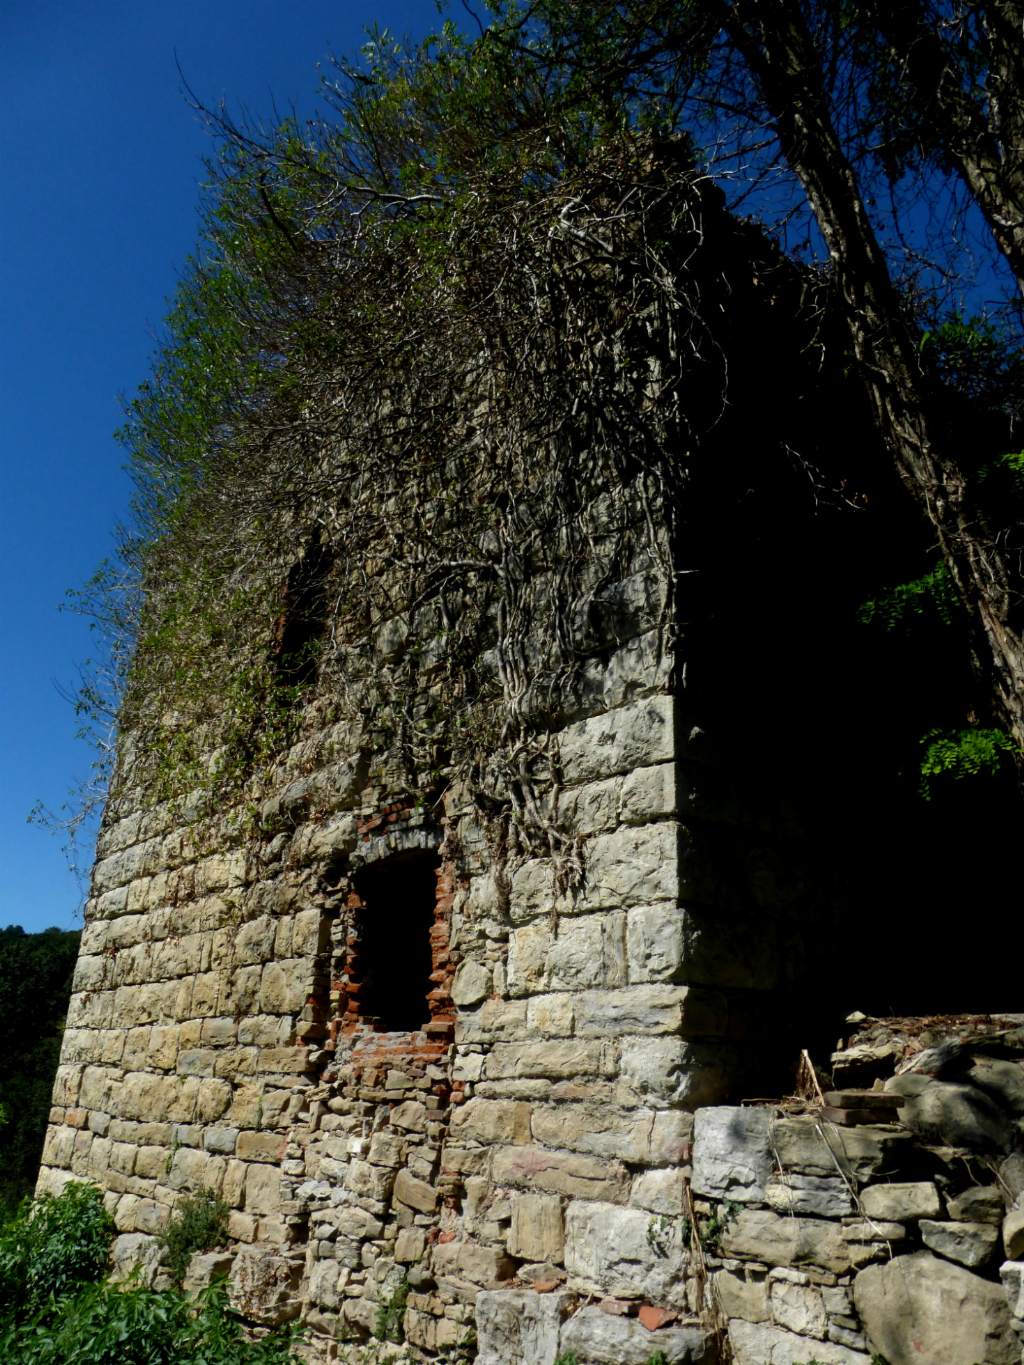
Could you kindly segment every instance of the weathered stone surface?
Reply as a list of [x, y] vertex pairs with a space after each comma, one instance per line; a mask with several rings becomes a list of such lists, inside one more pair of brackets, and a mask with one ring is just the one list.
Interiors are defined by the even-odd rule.
[[1005, 1151], [1010, 1147], [1012, 1127], [1009, 1117], [987, 1093], [971, 1085], [935, 1079], [909, 1072], [886, 1081], [886, 1091], [905, 1096], [905, 1102], [900, 1111], [901, 1123], [928, 1140], [979, 1151]]
[[1024, 1259], [1024, 1209], [1018, 1208], [1010, 1211], [1006, 1216], [1002, 1224], [1002, 1235], [1006, 1257], [1012, 1261]]
[[812, 1360], [821, 1365], [871, 1365], [869, 1354], [827, 1341], [811, 1341], [776, 1326], [757, 1324], [737, 1319], [729, 1321], [729, 1338], [733, 1353], [734, 1365], [807, 1365]]
[[807, 1282], [807, 1277], [798, 1272], [784, 1268], [771, 1271], [767, 1281], [767, 1294], [771, 1317], [777, 1325], [800, 1335], [820, 1340], [826, 1338], [828, 1322], [822, 1294], [818, 1288]]
[[804, 1175], [794, 1173], [771, 1178], [764, 1188], [764, 1201], [772, 1208], [779, 1212], [830, 1218], [847, 1216], [854, 1212], [854, 1201], [850, 1186], [838, 1176], [834, 1178]]
[[959, 1195], [948, 1200], [947, 1209], [950, 1218], [958, 1221], [981, 1222], [998, 1225], [1002, 1223], [1004, 1211], [1004, 1201], [1002, 1193], [996, 1185], [970, 1187]]
[[514, 1198], [512, 1204], [512, 1217], [507, 1242], [508, 1251], [513, 1256], [527, 1261], [561, 1263], [564, 1250], [564, 1233], [561, 1200], [554, 1195], [522, 1194]]
[[474, 959], [470, 959], [461, 964], [455, 975], [452, 986], [452, 999], [457, 1006], [469, 1007], [479, 1003], [490, 993], [492, 982], [491, 971], [483, 964]]
[[899, 1170], [911, 1141], [908, 1135], [892, 1127], [863, 1126], [844, 1128], [820, 1124], [815, 1118], [779, 1118], [772, 1127], [772, 1141], [782, 1171], [834, 1178], [838, 1168], [861, 1183]]
[[150, 1288], [155, 1286], [161, 1274], [163, 1248], [156, 1236], [141, 1233], [124, 1233], [114, 1238], [111, 1248], [111, 1279], [118, 1282], [135, 1278], [140, 1284]]
[[764, 1274], [744, 1276], [740, 1271], [722, 1270], [715, 1273], [712, 1278], [713, 1292], [716, 1297], [722, 1314], [726, 1319], [739, 1318], [756, 1323], [770, 1320], [767, 1292], [767, 1281]]
[[455, 1141], [510, 1142], [515, 1143], [528, 1141], [530, 1134], [530, 1108], [528, 1104], [512, 1101], [473, 1098], [455, 1112], [451, 1124], [452, 1137]]
[[649, 1331], [636, 1319], [610, 1315], [595, 1306], [582, 1308], [571, 1316], [562, 1329], [559, 1344], [560, 1352], [575, 1357], [579, 1365], [647, 1365], [656, 1356], [668, 1365], [703, 1365], [714, 1358], [704, 1330], [699, 1326], [671, 1326]]
[[573, 724], [561, 733], [559, 744], [563, 774], [567, 783], [585, 782], [627, 772], [646, 765], [666, 762], [674, 757], [673, 702], [669, 697], [655, 697], [610, 711], [604, 715]]
[[1024, 1320], [1024, 1262], [1016, 1261], [1006, 1261], [1000, 1268], [1000, 1277], [1008, 1302], [1011, 1317], [1016, 1320]]
[[736, 1202], [763, 1202], [765, 1189], [773, 1167], [770, 1140], [772, 1113], [766, 1108], [723, 1106], [702, 1109], [697, 1112], [694, 1123], [693, 1166], [692, 1185], [695, 1192], [709, 1197]]
[[238, 1250], [228, 1283], [229, 1300], [233, 1308], [249, 1319], [267, 1325], [275, 1325], [298, 1317], [301, 1307], [298, 1291], [302, 1275], [302, 1260], [275, 1254], [263, 1248], [246, 1246]]
[[924, 1251], [861, 1270], [854, 1282], [854, 1299], [872, 1350], [884, 1356], [890, 1365], [949, 1365], [960, 1361], [974, 1365], [1018, 1365], [1020, 1352], [1009, 1326], [1009, 1312], [1003, 1288]]
[[850, 1243], [844, 1240], [840, 1225], [824, 1220], [780, 1215], [768, 1210], [743, 1208], [733, 1220], [727, 1222], [720, 1238], [720, 1245], [724, 1255], [760, 1261], [775, 1266], [816, 1266], [840, 1273], [848, 1271], [854, 1262]]
[[398, 1171], [394, 1184], [394, 1198], [401, 1203], [424, 1213], [432, 1213], [436, 1207], [438, 1194], [436, 1189], [428, 1183], [413, 1176], [405, 1168]]
[[992, 1258], [999, 1239], [999, 1230], [988, 1224], [961, 1222], [940, 1222], [922, 1219], [919, 1224], [921, 1239], [926, 1247], [947, 1259], [970, 1268], [982, 1266]]
[[207, 1287], [215, 1280], [228, 1276], [233, 1266], [234, 1253], [230, 1251], [212, 1251], [195, 1254], [191, 1257], [181, 1286], [187, 1291], [198, 1291]]
[[493, 1178], [497, 1183], [524, 1186], [578, 1198], [625, 1202], [629, 1187], [628, 1175], [621, 1163], [571, 1153], [553, 1152], [535, 1146], [514, 1148], [498, 1148], [494, 1154], [492, 1168]]
[[941, 1212], [941, 1202], [935, 1185], [931, 1182], [904, 1182], [869, 1186], [860, 1192], [861, 1209], [865, 1216], [872, 1219], [896, 1221], [937, 1218]]
[[531, 1290], [484, 1291], [476, 1296], [476, 1321], [478, 1341], [477, 1365], [544, 1365], [555, 1360], [559, 1352], [559, 1338], [562, 1320], [575, 1304], [570, 1295], [559, 1293], [539, 1294]]
[[683, 1220], [598, 1203], [575, 1201], [567, 1208], [565, 1232], [565, 1265], [573, 1280], [591, 1291], [626, 1298], [646, 1298], [654, 1301], [674, 1304], [682, 1301], [684, 1291], [683, 1280], [689, 1257]]
[[497, 1248], [480, 1246], [469, 1242], [452, 1241], [435, 1246], [432, 1256], [431, 1268], [435, 1277], [452, 1276], [478, 1285], [489, 1286], [511, 1278], [514, 1272], [514, 1265], [504, 1251]]

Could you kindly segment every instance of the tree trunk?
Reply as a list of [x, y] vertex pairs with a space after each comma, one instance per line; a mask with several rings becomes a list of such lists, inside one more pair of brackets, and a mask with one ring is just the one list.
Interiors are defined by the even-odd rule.
[[724, 21], [727, 33], [747, 63], [790, 166], [802, 183], [831, 257], [844, 303], [848, 330], [878, 428], [910, 493], [918, 500], [933, 527], [939, 549], [975, 625], [983, 666], [989, 665], [996, 709], [1024, 755], [1024, 641], [1013, 623], [1012, 569], [1004, 552], [969, 505], [966, 481], [954, 462], [943, 452], [930, 418], [915, 338], [865, 209], [852, 166], [842, 149], [825, 95], [819, 58], [799, 5], [791, 0], [732, 0]]

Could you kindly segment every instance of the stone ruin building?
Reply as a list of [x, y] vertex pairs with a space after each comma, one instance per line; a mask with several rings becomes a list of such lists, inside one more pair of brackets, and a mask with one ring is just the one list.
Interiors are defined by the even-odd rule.
[[[553, 853], [497, 860], [472, 791], [457, 783], [420, 791], [394, 785], [367, 723], [320, 725], [314, 707], [261, 805], [255, 832], [129, 787], [112, 800], [102, 827], [39, 1184], [47, 1192], [74, 1178], [99, 1184], [116, 1221], [115, 1262], [158, 1274], [158, 1236], [181, 1195], [210, 1189], [230, 1206], [228, 1246], [194, 1257], [187, 1284], [227, 1273], [232, 1304], [256, 1326], [302, 1318], [311, 1360], [477, 1360], [482, 1365], [640, 1365], [733, 1359], [740, 1365], [867, 1365], [875, 1358], [997, 1365], [1019, 1360], [1024, 1301], [1024, 1215], [1008, 1211], [1024, 1188], [1019, 1122], [1024, 1113], [1024, 1020], [965, 1021], [956, 1038], [883, 1031], [842, 1050], [829, 1107], [807, 1085], [788, 1106], [763, 1099], [791, 1091], [799, 1053], [859, 1003], [846, 982], [863, 968], [889, 902], [848, 934], [833, 845], [820, 856], [816, 806], [829, 803], [843, 825], [870, 787], [807, 789], [824, 703], [798, 677], [821, 648], [837, 666], [829, 706], [849, 706], [863, 681], [832, 641], [804, 640], [769, 605], [789, 593], [790, 526], [767, 548], [727, 498], [666, 550], [663, 527], [648, 526], [618, 580], [601, 584], [571, 703], [550, 730], [558, 766], [558, 814], [584, 872], [568, 884]], [[431, 642], [426, 625], [379, 635], [381, 654]], [[865, 1111], [863, 1090], [910, 1062]], [[675, 576], [677, 630], [664, 630], [663, 607]], [[820, 534], [807, 522], [800, 553]], [[897, 944], [892, 974], [908, 971]]]

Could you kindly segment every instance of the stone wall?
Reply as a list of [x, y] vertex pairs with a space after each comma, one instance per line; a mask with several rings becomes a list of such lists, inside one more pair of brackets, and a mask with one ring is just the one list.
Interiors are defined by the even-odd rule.
[[[417, 1358], [472, 1356], [479, 1294], [534, 1283], [560, 1294], [607, 1294], [688, 1314], [695, 1306], [681, 1189], [695, 1105], [723, 1096], [758, 1019], [725, 957], [721, 982], [702, 927], [715, 902], [701, 832], [721, 817], [707, 809], [698, 743], [687, 761], [684, 714], [673, 688], [675, 654], [652, 620], [659, 611], [648, 565], [641, 590], [629, 579], [616, 594], [614, 619], [580, 667], [576, 694], [552, 739], [559, 771], [557, 824], [580, 877], [566, 890], [564, 856], [500, 856], [468, 788], [395, 790], [368, 737], [347, 727], [318, 728], [311, 709], [305, 738], [280, 764], [274, 793], [257, 812], [200, 813], [129, 789], [110, 804], [101, 835], [39, 1185], [45, 1191], [77, 1178], [100, 1184], [120, 1232], [117, 1261], [152, 1260], [156, 1238], [182, 1195], [209, 1189], [229, 1204], [230, 1256], [197, 1261], [192, 1278], [229, 1266], [235, 1304], [256, 1324], [303, 1317], [318, 1355], [329, 1358], [398, 1325]], [[410, 989], [421, 971], [420, 1017], [386, 1018], [390, 967]]]
[[1024, 1073], [1019, 1025], [968, 1051], [953, 1043], [920, 1055], [918, 1066], [892, 1078], [876, 1102], [893, 1104], [893, 1122], [859, 1123], [854, 1109], [830, 1120], [825, 1109], [799, 1114], [768, 1106], [706, 1108], [695, 1116], [692, 1176], [693, 1211], [707, 1314], [723, 1328], [735, 1365], [872, 1365], [882, 1358], [890, 1365], [1019, 1365], [1024, 1337], [1024, 1215], [1020, 1120], [1024, 1113]]

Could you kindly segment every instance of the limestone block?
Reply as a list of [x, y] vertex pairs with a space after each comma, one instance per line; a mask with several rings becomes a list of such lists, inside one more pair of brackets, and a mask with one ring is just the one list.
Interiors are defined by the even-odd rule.
[[531, 1146], [499, 1147], [494, 1153], [492, 1167], [494, 1181], [499, 1184], [525, 1187], [578, 1198], [624, 1203], [628, 1195], [629, 1181], [625, 1168], [616, 1161], [601, 1160], [578, 1154], [554, 1152]]
[[337, 1310], [341, 1302], [341, 1296], [339, 1292], [339, 1283], [342, 1271], [335, 1259], [315, 1262], [310, 1273], [306, 1294], [311, 1302], [329, 1310]]
[[112, 1266], [110, 1279], [116, 1283], [131, 1280], [147, 1288], [153, 1288], [160, 1276], [163, 1248], [157, 1237], [143, 1233], [123, 1233], [114, 1238], [110, 1253]]
[[955, 1197], [948, 1199], [947, 1210], [949, 1218], [960, 1221], [991, 1223], [998, 1226], [1003, 1221], [1004, 1201], [1001, 1190], [995, 1185], [988, 1186], [972, 1186]]
[[680, 1215], [684, 1212], [684, 1172], [680, 1167], [639, 1172], [634, 1176], [629, 1199], [629, 1205], [659, 1214]]
[[[812, 1359], [820, 1365], [871, 1365], [870, 1357], [863, 1352], [829, 1341], [811, 1341], [776, 1326], [734, 1319], [729, 1321], [729, 1339], [732, 1350], [734, 1365], [806, 1365]], [[894, 1360], [890, 1365], [900, 1365]]]
[[241, 925], [235, 936], [235, 961], [239, 964], [267, 963], [274, 957], [274, 945], [277, 921], [269, 915], [262, 915]]
[[488, 1143], [502, 1142], [520, 1143], [529, 1141], [530, 1131], [530, 1109], [529, 1104], [513, 1101], [473, 1098], [453, 1112], [450, 1128], [452, 1139], [459, 1142], [470, 1140]]
[[560, 814], [566, 823], [580, 835], [589, 835], [613, 828], [619, 823], [619, 808], [622, 790], [622, 778], [610, 778], [563, 792], [560, 804]]
[[415, 1263], [421, 1260], [425, 1252], [426, 1242], [424, 1229], [414, 1226], [400, 1229], [395, 1243], [394, 1256], [397, 1263]]
[[233, 1252], [217, 1251], [210, 1251], [192, 1254], [182, 1284], [183, 1289], [190, 1292], [196, 1292], [205, 1289], [215, 1280], [229, 1275], [234, 1263], [234, 1256]]
[[236, 1255], [228, 1286], [229, 1301], [234, 1309], [248, 1319], [266, 1325], [276, 1325], [298, 1317], [301, 1307], [298, 1291], [302, 1276], [303, 1260], [279, 1255], [254, 1246], [243, 1246]]
[[166, 1183], [170, 1189], [195, 1191], [208, 1186], [209, 1180], [210, 1153], [186, 1147], [181, 1147], [173, 1153], [169, 1169], [166, 1176]]
[[1010, 1314], [1012, 1318], [1019, 1321], [1024, 1319], [1024, 1262], [1016, 1261], [1005, 1261], [1000, 1268], [1000, 1277], [1008, 1301]]
[[542, 987], [557, 990], [575, 990], [596, 987], [614, 987], [624, 985], [626, 979], [625, 956], [625, 920], [621, 914], [587, 915], [578, 919], [561, 919], [557, 934], [548, 951]]
[[914, 1073], [893, 1076], [886, 1083], [886, 1091], [903, 1095], [906, 1099], [900, 1110], [900, 1122], [927, 1140], [972, 1150], [1007, 1150], [1011, 1144], [1012, 1126], [1007, 1114], [989, 1094], [973, 1085], [935, 1079]]
[[422, 1213], [432, 1213], [437, 1206], [438, 1191], [425, 1181], [421, 1180], [410, 1174], [408, 1170], [403, 1169], [398, 1171], [394, 1181], [394, 1197], [397, 1201]]
[[688, 992], [686, 987], [663, 985], [646, 985], [603, 991], [583, 991], [576, 996], [573, 1003], [576, 1034], [583, 1036], [621, 1036], [625, 1035], [677, 1033], [682, 1029], [684, 1008]]
[[894, 1221], [926, 1219], [935, 1219], [941, 1212], [941, 1202], [934, 1182], [898, 1182], [868, 1186], [860, 1192], [860, 1204], [862, 1211], [867, 1218]]
[[500, 1040], [510, 1040], [522, 1037], [526, 1029], [527, 1007], [525, 1000], [503, 1000], [489, 997], [475, 1012], [459, 1014], [456, 1024], [456, 1042], [463, 1044], [477, 1044]]
[[228, 1082], [218, 1079], [201, 1079], [198, 1084], [195, 1100], [194, 1117], [200, 1123], [214, 1122], [223, 1117], [232, 1102], [233, 1094], [232, 1087]]
[[636, 907], [628, 912], [627, 944], [628, 976], [631, 983], [683, 980], [685, 963], [684, 913], [673, 900], [656, 905]]
[[479, 1003], [489, 995], [492, 987], [492, 978], [490, 968], [474, 959], [468, 959], [461, 963], [455, 974], [451, 990], [452, 1000], [460, 1008], [470, 1007]]
[[[591, 910], [637, 906], [676, 899], [680, 893], [680, 831], [674, 821], [637, 826], [623, 826], [609, 833], [596, 836], [586, 847], [585, 884], [577, 908]], [[517, 908], [513, 905], [513, 918]]]
[[143, 1178], [154, 1179], [162, 1179], [169, 1169], [171, 1158], [171, 1149], [165, 1146], [145, 1145], [137, 1149], [135, 1161], [135, 1174]]
[[430, 1269], [436, 1278], [449, 1276], [481, 1286], [491, 1286], [511, 1278], [514, 1274], [514, 1264], [502, 1249], [460, 1241], [434, 1245]]
[[618, 1102], [624, 1104], [682, 1105], [691, 1111], [718, 1099], [728, 1079], [729, 1046], [721, 1043], [695, 1043], [669, 1036], [622, 1038]]
[[559, 735], [559, 750], [564, 779], [567, 784], [587, 782], [617, 774], [624, 774], [646, 765], [668, 762], [674, 757], [674, 702], [670, 696], [657, 696], [622, 706], [603, 715], [586, 719], [569, 726]]
[[787, 1173], [773, 1178], [765, 1185], [764, 1202], [778, 1212], [800, 1214], [828, 1218], [844, 1217], [854, 1214], [854, 1198], [849, 1185], [838, 1176], [834, 1178]]
[[565, 1266], [571, 1277], [585, 1291], [618, 1297], [643, 1298], [659, 1303], [675, 1304], [683, 1301], [685, 1273], [689, 1258], [684, 1220], [601, 1203], [577, 1200], [570, 1203], [566, 1212], [565, 1239]]
[[344, 1178], [344, 1187], [355, 1195], [381, 1202], [387, 1201], [390, 1197], [395, 1180], [395, 1171], [388, 1168], [373, 1166], [363, 1160], [351, 1160]]
[[767, 1295], [771, 1317], [777, 1325], [802, 1336], [820, 1340], [825, 1338], [829, 1326], [821, 1290], [809, 1282], [807, 1275], [784, 1268], [777, 1268], [769, 1273], [767, 1281]]
[[555, 937], [548, 922], [524, 925], [512, 931], [509, 937], [508, 955], [506, 967], [508, 993], [515, 997], [536, 993], [544, 989], [547, 975], [548, 957]]
[[514, 1257], [533, 1262], [561, 1263], [564, 1249], [564, 1234], [561, 1201], [556, 1195], [521, 1194], [514, 1197], [512, 1203], [512, 1217], [507, 1240], [508, 1251]]
[[207, 971], [196, 975], [193, 980], [190, 1008], [192, 1017], [201, 1019], [223, 1013], [226, 1004], [224, 979], [219, 972]]
[[426, 1108], [420, 1101], [410, 1100], [396, 1106], [392, 1111], [390, 1118], [392, 1126], [411, 1132], [424, 1132], [426, 1127]]
[[694, 1120], [693, 1172], [692, 1183], [694, 1191], [705, 1196], [737, 1203], [765, 1201], [765, 1189], [773, 1170], [772, 1137], [773, 1116], [770, 1110], [754, 1107], [721, 1106], [699, 1109]]
[[878, 1175], [897, 1169], [903, 1164], [912, 1140], [909, 1135], [890, 1127], [859, 1126], [840, 1129], [819, 1124], [814, 1118], [781, 1118], [772, 1125], [772, 1139], [782, 1171], [834, 1178], [838, 1167], [861, 1184]]
[[620, 817], [624, 823], [642, 823], [674, 815], [677, 810], [676, 765], [670, 762], [636, 769], [627, 775], [622, 783]]
[[246, 1170], [244, 1200], [245, 1211], [258, 1214], [273, 1213], [279, 1206], [281, 1195], [281, 1175], [277, 1168], [260, 1164], [250, 1164]]
[[495, 1044], [482, 1061], [484, 1076], [488, 1079], [543, 1077], [551, 1079], [574, 1078], [612, 1074], [615, 1066], [613, 1045], [605, 1041], [568, 1039], [559, 1041], [533, 1042], [518, 1044]]
[[236, 1155], [242, 1160], [276, 1163], [282, 1159], [286, 1142], [284, 1135], [271, 1132], [243, 1131], [237, 1134], [235, 1146]]
[[534, 997], [528, 1002], [524, 1021], [525, 1029], [530, 1035], [537, 1034], [547, 1037], [567, 1038], [573, 1034], [575, 1021], [574, 997], [567, 993], [561, 993]]
[[270, 1014], [296, 1014], [301, 1010], [312, 989], [312, 963], [307, 957], [271, 962], [264, 967], [260, 986], [259, 1007], [262, 1012]]
[[648, 1331], [637, 1319], [609, 1315], [597, 1306], [589, 1306], [572, 1315], [563, 1328], [559, 1343], [561, 1352], [589, 1365], [648, 1365], [653, 1358], [670, 1365], [709, 1365], [714, 1358], [713, 1348], [702, 1328], [694, 1325], [664, 1327], [656, 1331]]
[[1018, 1365], [1020, 1352], [1010, 1327], [1010, 1315], [1003, 1288], [924, 1250], [861, 1270], [854, 1282], [854, 1299], [872, 1351], [880, 1353], [893, 1365], [947, 1365], [961, 1361], [977, 1365]]
[[840, 1225], [819, 1219], [780, 1215], [768, 1210], [742, 1208], [735, 1218], [727, 1221], [720, 1238], [720, 1249], [725, 1256], [757, 1260], [773, 1266], [799, 1267], [804, 1265], [815, 1266], [838, 1273], [848, 1272], [854, 1263], [853, 1245], [844, 1240]]
[[1024, 1209], [1017, 1208], [1009, 1211], [1002, 1224], [1002, 1232], [1005, 1254], [1009, 1260], [1024, 1260]]
[[559, 1353], [559, 1333], [563, 1318], [575, 1305], [569, 1294], [538, 1294], [531, 1290], [507, 1290], [484, 1290], [476, 1296], [476, 1326], [478, 1342], [477, 1365], [550, 1365]]
[[651, 1138], [653, 1115], [650, 1111], [620, 1111], [607, 1106], [560, 1104], [534, 1107], [531, 1121], [532, 1135], [536, 1141], [553, 1148], [615, 1158], [631, 1163], [638, 1164], [651, 1161]]
[[999, 1230], [989, 1224], [979, 1223], [934, 1221], [922, 1219], [918, 1225], [923, 1244], [937, 1254], [966, 1267], [973, 1268], [985, 1265], [992, 1257], [999, 1239]]
[[738, 1318], [755, 1323], [770, 1321], [771, 1316], [768, 1305], [767, 1282], [762, 1272], [759, 1276], [747, 1275], [740, 1271], [720, 1270], [712, 1275], [712, 1292], [725, 1319]]
[[372, 1164], [396, 1168], [401, 1165], [405, 1157], [407, 1145], [405, 1140], [393, 1134], [382, 1131], [373, 1135], [370, 1144], [368, 1159]]

